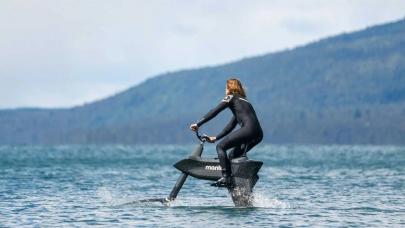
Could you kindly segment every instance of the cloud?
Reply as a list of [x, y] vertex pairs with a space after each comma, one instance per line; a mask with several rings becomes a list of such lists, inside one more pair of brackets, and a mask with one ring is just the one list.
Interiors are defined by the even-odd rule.
[[398, 0], [378, 1], [367, 0], [349, 1], [340, 0], [276, 1], [215, 1], [211, 0], [187, 1], [141, 1], [119, 0], [115, 1], [99, 0], [57, 0], [2, 0], [0, 6], [0, 108], [31, 106], [51, 107], [69, 106], [79, 104], [110, 95], [142, 81], [146, 78], [164, 72], [193, 67], [223, 63], [249, 56], [271, 52], [293, 47], [327, 36], [405, 17], [405, 1]]

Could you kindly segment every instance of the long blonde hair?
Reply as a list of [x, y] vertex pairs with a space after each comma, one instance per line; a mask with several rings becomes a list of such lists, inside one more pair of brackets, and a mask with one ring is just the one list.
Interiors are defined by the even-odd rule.
[[234, 95], [237, 94], [244, 98], [246, 98], [246, 94], [241, 82], [237, 79], [233, 78], [227, 80], [227, 85], [228, 93], [230, 93], [225, 95], [230, 95], [230, 94]]

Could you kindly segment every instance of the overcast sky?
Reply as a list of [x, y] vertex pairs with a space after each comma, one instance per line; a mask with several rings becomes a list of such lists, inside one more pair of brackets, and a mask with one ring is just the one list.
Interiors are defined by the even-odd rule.
[[67, 107], [81, 104], [105, 97], [137, 84], [148, 78], [164, 72], [230, 62], [242, 58], [286, 49], [325, 37], [403, 18], [405, 14], [405, 0], [284, 0], [244, 1], [232, 0], [168, 1], [100, 0], [0, 0], [0, 108], [31, 107]]

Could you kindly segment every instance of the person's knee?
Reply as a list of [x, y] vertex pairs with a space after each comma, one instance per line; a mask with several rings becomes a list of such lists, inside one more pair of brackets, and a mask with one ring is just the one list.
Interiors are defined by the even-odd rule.
[[254, 142], [256, 145], [260, 143], [263, 139], [263, 134], [261, 134], [255, 139], [257, 140], [253, 140], [256, 142]]
[[263, 138], [263, 135], [261, 135], [258, 140], [258, 143], [262, 142]]
[[225, 145], [224, 147], [223, 143], [218, 143], [216, 146], [216, 150], [219, 151], [224, 151]]

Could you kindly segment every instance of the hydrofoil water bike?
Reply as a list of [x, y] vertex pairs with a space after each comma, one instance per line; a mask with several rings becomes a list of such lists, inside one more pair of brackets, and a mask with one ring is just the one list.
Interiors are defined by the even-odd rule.
[[[186, 180], [189, 175], [195, 178], [204, 180], [215, 181], [222, 177], [221, 167], [218, 159], [207, 159], [201, 157], [204, 148], [204, 144], [208, 141], [208, 135], [199, 135], [198, 131], [196, 131], [196, 135], [199, 141], [199, 145], [194, 149], [188, 158], [181, 160], [174, 164], [174, 167], [181, 171], [182, 173], [178, 179], [171, 192], [167, 198], [160, 198], [141, 200], [138, 202], [160, 202], [167, 205], [169, 202], [174, 201]], [[252, 190], [259, 178], [257, 174], [263, 164], [263, 161], [250, 160], [246, 155], [246, 150], [242, 156], [231, 160], [231, 165], [233, 186], [227, 187], [227, 188], [236, 207], [248, 207], [253, 205], [253, 197]]]

